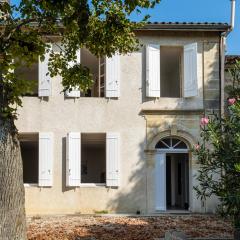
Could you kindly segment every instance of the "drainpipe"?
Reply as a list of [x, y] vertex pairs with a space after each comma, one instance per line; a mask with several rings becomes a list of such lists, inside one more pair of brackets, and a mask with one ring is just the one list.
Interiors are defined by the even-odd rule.
[[220, 62], [221, 60], [220, 67], [221, 76], [220, 87], [220, 114], [223, 115], [224, 113], [225, 98], [224, 94], [225, 82], [225, 57], [226, 43], [226, 39], [230, 32], [233, 31], [235, 24], [235, 16], [236, 0], [230, 0], [231, 2], [231, 11], [230, 26], [229, 30], [221, 34], [220, 45]]
[[234, 29], [235, 23], [235, 15], [236, 9], [235, 11], [236, 7], [236, 0], [231, 0], [231, 21], [230, 25], [231, 29], [230, 31], [232, 31]]

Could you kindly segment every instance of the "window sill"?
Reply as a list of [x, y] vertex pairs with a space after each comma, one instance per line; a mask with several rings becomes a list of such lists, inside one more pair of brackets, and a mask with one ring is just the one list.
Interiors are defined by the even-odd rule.
[[32, 183], [30, 184], [24, 183], [24, 187], [38, 187], [38, 184], [36, 183]]
[[81, 185], [80, 183], [80, 188], [85, 188], [100, 187], [106, 187], [106, 183], [96, 183], [98, 184], [94, 183], [82, 183]]
[[150, 99], [143, 102], [142, 107], [142, 111], [148, 110], [153, 111], [201, 111], [204, 109], [203, 102], [203, 98], [201, 97], [195, 97], [193, 98], [164, 98]]

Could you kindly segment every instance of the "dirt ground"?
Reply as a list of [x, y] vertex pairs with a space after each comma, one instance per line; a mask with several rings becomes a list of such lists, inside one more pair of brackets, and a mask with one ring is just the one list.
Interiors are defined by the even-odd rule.
[[69, 216], [41, 217], [37, 216], [28, 218], [28, 240], [35, 240], [104, 240], [153, 240], [157, 238], [163, 237], [166, 231], [174, 229], [184, 231], [189, 237], [230, 238], [232, 237], [232, 229], [229, 222], [218, 218], [216, 216], [196, 215], [181, 215], [183, 216], [165, 215], [167, 216], [145, 217], [131, 217], [109, 216]]

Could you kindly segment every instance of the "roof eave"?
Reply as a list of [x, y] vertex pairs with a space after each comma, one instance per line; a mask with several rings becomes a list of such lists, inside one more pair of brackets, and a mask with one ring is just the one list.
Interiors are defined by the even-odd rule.
[[168, 31], [172, 30], [177, 31], [207, 31], [224, 32], [228, 31], [232, 28], [228, 25], [223, 24], [221, 25], [211, 25], [191, 24], [148, 24], [136, 30], [161, 30]]

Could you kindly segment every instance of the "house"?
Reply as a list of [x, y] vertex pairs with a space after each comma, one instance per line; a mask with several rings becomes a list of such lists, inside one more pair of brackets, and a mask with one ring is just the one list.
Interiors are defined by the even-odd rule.
[[[19, 109], [19, 119], [15, 122], [19, 130], [23, 165], [27, 214], [58, 214], [91, 213], [104, 210], [109, 212], [126, 213], [134, 213], [139, 212], [149, 214], [178, 210], [194, 212], [214, 212], [218, 201], [213, 197], [205, 202], [198, 199], [193, 187], [198, 184], [195, 176], [199, 167], [191, 149], [199, 142], [200, 128], [200, 120], [204, 114], [222, 111], [223, 91], [224, 37], [231, 27], [227, 24], [219, 23], [188, 23], [161, 22], [150, 23], [135, 32], [142, 45], [138, 51], [125, 55], [115, 55], [111, 58], [98, 59], [84, 48], [77, 52], [78, 61], [90, 68], [95, 80], [93, 87], [86, 92], [75, 91], [62, 93], [61, 76], [53, 78], [46, 76], [48, 55], [43, 62], [39, 61], [30, 69], [20, 69], [18, 74], [23, 74], [32, 81], [38, 80], [35, 94], [23, 97], [23, 107]], [[54, 51], [59, 51], [59, 42], [51, 44]]]

